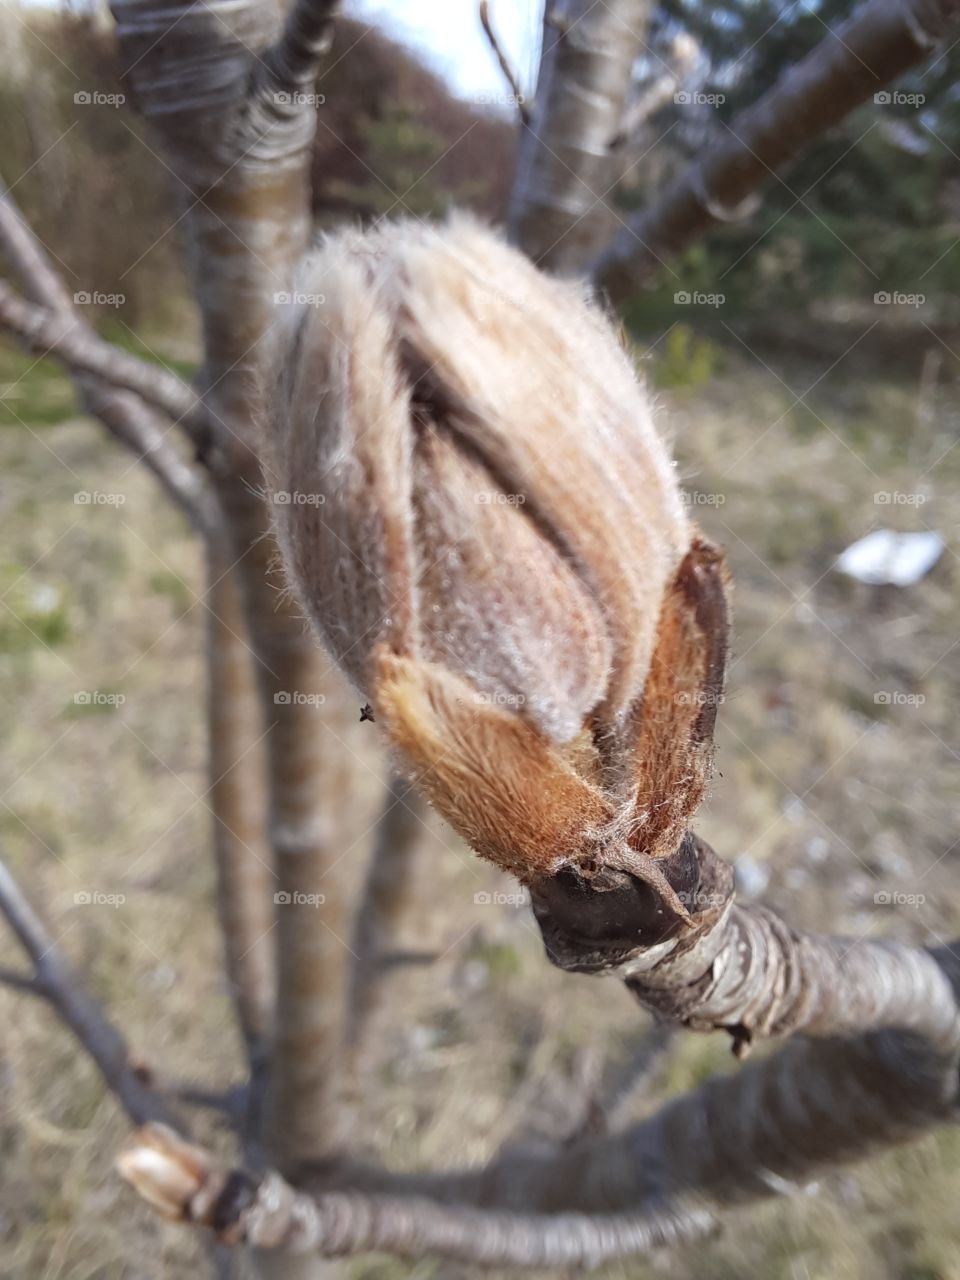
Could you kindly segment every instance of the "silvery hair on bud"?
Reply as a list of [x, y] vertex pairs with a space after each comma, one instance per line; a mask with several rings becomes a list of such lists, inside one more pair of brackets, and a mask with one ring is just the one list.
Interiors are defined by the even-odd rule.
[[614, 326], [581, 285], [548, 277], [495, 234], [468, 217], [457, 216], [435, 227], [408, 220], [331, 234], [303, 261], [293, 304], [279, 327], [274, 386], [266, 394], [268, 473], [285, 572], [327, 648], [364, 696], [371, 693], [373, 657], [378, 648], [450, 669], [486, 705], [510, 709], [556, 744], [572, 741], [590, 716], [594, 728], [616, 730], [644, 689], [664, 593], [692, 539], [669, 454], [653, 426], [650, 404]]

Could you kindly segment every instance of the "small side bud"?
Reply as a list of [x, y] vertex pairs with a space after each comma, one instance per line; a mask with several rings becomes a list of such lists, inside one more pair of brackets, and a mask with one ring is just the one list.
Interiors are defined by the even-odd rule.
[[174, 1130], [163, 1124], [153, 1123], [139, 1128], [116, 1159], [117, 1170], [143, 1198], [166, 1217], [177, 1220], [192, 1217], [190, 1206], [211, 1171], [209, 1159], [203, 1151], [184, 1141]]

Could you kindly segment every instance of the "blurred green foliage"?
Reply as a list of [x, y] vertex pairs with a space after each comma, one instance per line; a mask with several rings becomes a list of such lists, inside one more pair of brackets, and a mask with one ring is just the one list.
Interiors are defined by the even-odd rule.
[[51, 360], [39, 360], [4, 342], [0, 344], [0, 427], [22, 427], [27, 421], [32, 429], [56, 424], [72, 416], [76, 410], [76, 397], [70, 382]]
[[690, 324], [679, 323], [672, 326], [655, 353], [653, 364], [653, 383], [659, 389], [675, 391], [694, 391], [710, 381], [718, 367], [719, 348], [707, 338], [697, 336]]

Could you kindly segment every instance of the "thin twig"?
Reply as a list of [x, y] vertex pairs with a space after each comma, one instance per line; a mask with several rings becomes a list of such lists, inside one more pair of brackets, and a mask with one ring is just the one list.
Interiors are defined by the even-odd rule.
[[[223, 941], [226, 977], [245, 1044], [252, 1085], [248, 1098], [254, 1113], [258, 1106], [276, 1001], [276, 969], [272, 935], [274, 885], [268, 831], [267, 758], [255, 660], [248, 641], [240, 578], [229, 549], [216, 544], [209, 547], [207, 562], [207, 710], [212, 838], [217, 874], [217, 903]], [[251, 1133], [256, 1127], [256, 1115], [251, 1113]]]
[[[137, 395], [89, 373], [74, 372], [73, 378], [87, 409], [121, 442], [145, 462], [168, 494], [180, 507], [198, 530], [208, 537], [221, 537], [221, 521], [219, 507], [203, 473], [180, 457], [166, 437], [167, 429], [154, 411]], [[35, 305], [46, 310], [66, 323], [74, 315], [72, 298], [37, 238], [27, 224], [5, 186], [0, 180], [0, 247], [19, 277], [24, 291]], [[91, 332], [94, 342], [101, 341]]]
[[663, 106], [672, 99], [677, 88], [690, 74], [695, 64], [699, 50], [696, 41], [685, 33], [677, 36], [671, 43], [668, 55], [669, 60], [660, 74], [644, 85], [634, 102], [627, 107], [616, 133], [608, 144], [611, 150], [619, 149], [634, 139], [645, 123]]
[[31, 303], [18, 296], [11, 287], [0, 281], [0, 325], [19, 337], [27, 348], [36, 354], [52, 356], [73, 371], [91, 374], [116, 387], [131, 391], [184, 426], [194, 441], [206, 443], [209, 435], [209, 418], [197, 392], [169, 370], [148, 363], [100, 339], [93, 329], [74, 313], [55, 311]]
[[211, 1090], [184, 1083], [170, 1083], [163, 1086], [162, 1093], [188, 1106], [221, 1114], [238, 1133], [242, 1131], [248, 1104], [248, 1085], [237, 1085], [224, 1091]]
[[424, 834], [424, 807], [413, 786], [395, 777], [388, 789], [383, 811], [378, 822], [366, 878], [356, 913], [351, 948], [355, 956], [351, 982], [349, 1036], [355, 1045], [359, 1042], [377, 1005], [384, 976], [401, 963], [417, 962], [416, 953], [398, 951], [396, 941], [403, 924], [415, 905], [414, 866], [417, 848]]
[[489, 9], [489, 0], [480, 0], [479, 13], [481, 23], [489, 44], [498, 62], [502, 73], [510, 88], [522, 125], [529, 126], [536, 103], [528, 100], [524, 93], [518, 76], [506, 54], [493, 26]]
[[668, 71], [654, 80], [626, 110], [617, 130], [608, 144], [611, 150], [617, 150], [623, 147], [634, 138], [645, 123], [664, 105], [671, 100], [678, 82], [674, 74]]
[[98, 1067], [107, 1086], [117, 1097], [130, 1119], [137, 1125], [157, 1120], [172, 1125], [177, 1123], [164, 1100], [145, 1084], [122, 1036], [107, 1019], [99, 1005], [83, 991], [58, 947], [26, 899], [6, 866], [0, 860], [0, 909], [35, 967], [38, 992], [48, 1000]]
[[212, 541], [221, 542], [225, 536], [220, 506], [203, 472], [185, 460], [172, 445], [161, 418], [136, 395], [82, 375], [77, 375], [75, 380], [89, 410], [118, 442], [126, 446], [154, 475], [171, 500], [182, 510], [197, 531]]
[[47, 994], [36, 977], [8, 970], [2, 969], [0, 973], [0, 984], [28, 994], [43, 998]]
[[[241, 1129], [247, 1103], [248, 1086], [244, 1083], [225, 1090], [214, 1090], [183, 1082], [159, 1081], [151, 1069], [141, 1062], [137, 1062], [130, 1067], [137, 1080], [154, 1095], [161, 1095], [200, 1109], [211, 1110], [223, 1114], [237, 1131]], [[57, 1007], [58, 991], [49, 987], [43, 978], [0, 968], [0, 984], [49, 1002]], [[22, 919], [24, 902], [22, 900], [17, 916]], [[0, 884], [0, 903], [5, 889]], [[6, 906], [0, 905], [0, 910], [7, 914]], [[0, 877], [3, 870], [0, 863]]]
[[52, 310], [68, 313], [72, 310], [72, 298], [61, 278], [51, 263], [48, 256], [22, 216], [4, 182], [0, 178], [0, 248], [19, 277], [25, 290], [33, 301]]

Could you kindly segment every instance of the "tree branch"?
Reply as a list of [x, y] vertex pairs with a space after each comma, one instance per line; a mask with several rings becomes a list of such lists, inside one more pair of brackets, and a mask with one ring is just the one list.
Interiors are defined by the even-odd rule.
[[209, 418], [196, 391], [168, 370], [148, 363], [102, 340], [89, 325], [72, 312], [54, 311], [29, 303], [0, 280], [0, 325], [19, 337], [27, 348], [36, 354], [54, 357], [72, 371], [94, 375], [109, 385], [134, 392], [143, 400], [183, 425], [194, 442], [207, 446], [210, 434]]
[[106, 1018], [99, 1005], [82, 990], [61, 952], [24, 896], [5, 864], [0, 860], [0, 909], [35, 968], [34, 989], [50, 1003], [97, 1066], [108, 1088], [113, 1092], [133, 1123], [141, 1125], [149, 1121], [160, 1121], [175, 1126], [176, 1121], [163, 1099], [144, 1084], [123, 1037]]
[[884, 974], [876, 988], [900, 987], [896, 998], [878, 1002], [873, 1030], [846, 1040], [796, 1041], [783, 1052], [668, 1103], [660, 1112], [614, 1136], [545, 1153], [514, 1152], [478, 1170], [398, 1175], [379, 1170], [343, 1167], [303, 1174], [296, 1192], [271, 1173], [263, 1179], [214, 1171], [208, 1157], [158, 1129], [142, 1130], [121, 1160], [121, 1170], [143, 1195], [169, 1215], [215, 1227], [225, 1241], [330, 1254], [385, 1250], [415, 1257], [428, 1253], [496, 1265], [588, 1265], [708, 1230], [717, 1211], [787, 1191], [827, 1166], [848, 1162], [888, 1144], [909, 1141], [933, 1125], [956, 1120], [960, 1027], [955, 992], [957, 963], [947, 948], [938, 956], [898, 949], [907, 966]]
[[627, 142], [633, 139], [648, 119], [671, 99], [679, 82], [676, 76], [668, 70], [653, 80], [627, 109], [610, 143], [611, 151], [623, 148]]
[[259, 1178], [215, 1166], [206, 1152], [182, 1141], [174, 1132], [156, 1124], [140, 1129], [118, 1159], [119, 1170], [138, 1192], [165, 1216], [212, 1228], [223, 1242], [331, 1257], [378, 1251], [419, 1259], [428, 1253], [486, 1265], [545, 1266], [588, 1264], [647, 1250], [705, 1233], [714, 1223], [705, 1211], [690, 1210], [681, 1215], [654, 1211], [644, 1216], [589, 1216], [574, 1213], [548, 1218], [506, 1211], [444, 1205], [422, 1198], [332, 1191], [313, 1196], [293, 1188], [273, 1171]]
[[606, 196], [614, 183], [616, 157], [610, 145], [617, 135], [631, 83], [633, 66], [641, 44], [649, 9], [648, 0], [612, 0], [598, 5], [591, 0], [566, 0], [546, 4], [543, 51], [535, 96], [536, 108], [534, 127], [523, 130], [508, 219], [509, 237], [539, 264], [560, 273], [578, 273], [597, 250]]
[[914, 948], [868, 942], [854, 942], [796, 932], [765, 907], [735, 904], [731, 869], [706, 843], [688, 834], [683, 847], [692, 888], [684, 892], [689, 921], [651, 932], [645, 887], [637, 881], [607, 892], [589, 893], [589, 886], [559, 875], [533, 889], [533, 904], [551, 962], [569, 971], [617, 973], [645, 1007], [662, 1019], [697, 1031], [725, 1030], [732, 1036], [736, 1053], [745, 1057], [756, 1039], [804, 1034], [820, 1037], [851, 1036], [891, 1027], [932, 1037], [955, 1035], [956, 1012], [949, 984], [928, 953]]
[[[222, 525], [218, 504], [202, 473], [182, 459], [166, 438], [167, 430], [140, 397], [98, 376], [74, 371], [73, 379], [87, 410], [151, 469], [168, 495], [182, 509], [196, 529], [208, 537], [220, 536]], [[16, 271], [28, 296], [53, 322], [72, 329], [74, 318], [72, 299], [36, 237], [26, 223], [5, 187], [0, 181], [0, 247]], [[91, 341], [87, 346], [100, 344], [101, 340], [87, 328]], [[17, 299], [8, 291], [2, 291], [0, 298]], [[20, 301], [20, 316], [29, 304]]]
[[276, 998], [276, 975], [272, 941], [274, 880], [269, 838], [266, 749], [263, 740], [266, 730], [257, 683], [254, 658], [247, 639], [240, 578], [226, 547], [217, 543], [210, 546], [207, 559], [207, 701], [210, 787], [208, 794], [213, 821], [212, 836], [217, 872], [217, 897], [227, 977], [246, 1048], [250, 1073], [250, 1130], [256, 1131]]
[[22, 992], [40, 997], [45, 995], [44, 989], [35, 977], [5, 969], [1, 969], [0, 974], [0, 984]]
[[357, 1081], [364, 1075], [360, 1063], [365, 1036], [382, 996], [391, 956], [397, 955], [396, 941], [404, 922], [418, 904], [415, 896], [414, 867], [418, 847], [424, 832], [424, 805], [412, 785], [395, 777], [389, 785], [383, 811], [377, 825], [374, 844], [354, 924], [352, 948], [355, 957], [351, 978], [350, 1007], [348, 1034], [357, 1061], [351, 1074]]
[[72, 299], [60, 276], [50, 262], [39, 241], [27, 225], [2, 179], [0, 179], [0, 247], [21, 280], [23, 287], [34, 302], [53, 311], [68, 314], [72, 311]]
[[611, 150], [621, 149], [636, 136], [646, 122], [669, 101], [678, 87], [691, 73], [695, 65], [698, 53], [697, 43], [690, 35], [680, 34], [672, 40], [668, 55], [669, 60], [658, 75], [643, 85], [633, 102], [627, 106], [614, 137], [610, 141]]
[[154, 475], [168, 496], [183, 512], [196, 530], [210, 541], [222, 539], [224, 531], [222, 514], [214, 493], [202, 472], [184, 460], [167, 438], [169, 430], [152, 410], [136, 395], [90, 379], [85, 375], [77, 375], [75, 381], [87, 409], [118, 441], [126, 446]]
[[349, 927], [345, 861], [334, 846], [330, 788], [323, 785], [339, 754], [324, 730], [332, 707], [318, 708], [330, 686], [328, 661], [307, 631], [279, 573], [260, 461], [259, 393], [272, 359], [270, 332], [282, 317], [280, 299], [311, 236], [310, 167], [317, 112], [304, 94], [284, 103], [274, 91], [276, 76], [301, 83], [312, 75], [332, 9], [328, 4], [299, 2], [283, 35], [278, 35], [278, 10], [251, 0], [214, 0], [184, 9], [180, 0], [113, 0], [120, 47], [130, 67], [131, 93], [162, 137], [170, 167], [196, 197], [182, 223], [189, 236], [196, 296], [203, 316], [209, 406], [227, 427], [224, 465], [215, 478], [237, 559], [250, 641], [256, 655], [269, 775], [269, 827], [277, 906], [271, 939], [275, 947], [277, 995], [268, 1093], [270, 1114], [263, 1130], [282, 1169], [337, 1145], [344, 1114], [338, 1096], [349, 953], [343, 943]]
[[771, 176], [805, 149], [811, 142], [911, 66], [928, 56], [938, 43], [956, 32], [960, 16], [958, 0], [870, 0], [830, 34], [772, 89], [728, 126], [728, 136], [707, 151], [649, 210], [634, 216], [592, 264], [591, 273], [608, 293], [614, 304], [619, 304], [654, 274], [666, 259], [684, 249], [717, 224], [738, 217], [747, 198]]
[[266, 77], [276, 89], [295, 91], [315, 80], [322, 57], [329, 50], [332, 38], [334, 16], [339, 6], [339, 0], [295, 0], [288, 17], [280, 39], [266, 50], [261, 60], [266, 70]]
[[531, 122], [531, 104], [527, 101], [517, 74], [500, 42], [492, 23], [489, 8], [489, 0], [480, 0], [479, 13], [481, 23], [489, 45], [497, 61], [503, 75], [512, 92], [518, 111], [521, 124], [527, 127]]

